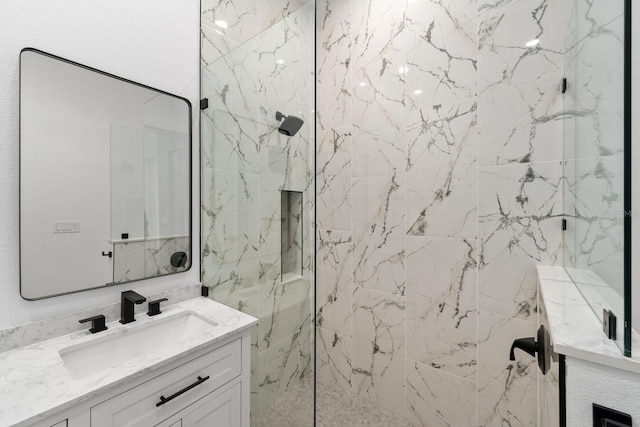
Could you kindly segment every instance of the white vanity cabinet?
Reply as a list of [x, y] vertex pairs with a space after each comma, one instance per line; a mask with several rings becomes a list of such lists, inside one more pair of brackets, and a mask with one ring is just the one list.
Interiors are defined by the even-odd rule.
[[228, 427], [249, 427], [250, 336], [249, 329], [239, 334], [228, 338], [158, 370], [131, 380], [102, 395], [97, 396], [80, 405], [37, 423], [36, 427], [127, 427], [186, 427], [205, 426]]

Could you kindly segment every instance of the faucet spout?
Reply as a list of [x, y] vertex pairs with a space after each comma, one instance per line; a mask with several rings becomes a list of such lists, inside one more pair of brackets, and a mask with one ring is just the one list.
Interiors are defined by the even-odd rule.
[[121, 292], [121, 316], [120, 323], [125, 324], [130, 323], [135, 321], [134, 312], [134, 305], [141, 304], [146, 301], [146, 298], [139, 294], [131, 290]]
[[511, 347], [510, 354], [510, 360], [514, 361], [515, 359], [514, 349], [520, 349], [526, 352], [532, 356], [535, 357], [538, 350], [538, 346], [536, 342], [534, 337], [530, 337], [528, 338], [524, 338], [516, 339], [513, 343]]

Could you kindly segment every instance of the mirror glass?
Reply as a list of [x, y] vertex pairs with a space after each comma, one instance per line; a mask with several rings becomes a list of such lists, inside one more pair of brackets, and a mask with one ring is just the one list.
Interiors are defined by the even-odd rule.
[[572, 18], [565, 40], [564, 120], [564, 149], [565, 169], [564, 208], [566, 222], [564, 264], [567, 271], [593, 309], [599, 319], [603, 320], [603, 311], [610, 311], [617, 317], [616, 342], [625, 351], [625, 321], [630, 313], [625, 307], [625, 289], [630, 286], [628, 272], [631, 263], [625, 263], [625, 249], [630, 242], [626, 211], [630, 213], [630, 190], [626, 179], [630, 171], [625, 171], [625, 162], [630, 142], [626, 127], [629, 112], [624, 103], [629, 93], [626, 70], [630, 60], [626, 48], [627, 0], [574, 0]]
[[21, 295], [27, 299], [37, 299], [186, 271], [191, 266], [191, 106], [186, 99], [139, 84], [27, 47], [20, 53], [20, 247]]

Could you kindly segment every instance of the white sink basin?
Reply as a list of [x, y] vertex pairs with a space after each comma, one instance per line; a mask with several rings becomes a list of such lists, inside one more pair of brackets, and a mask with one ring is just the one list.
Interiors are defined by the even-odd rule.
[[215, 322], [207, 320], [192, 312], [184, 311], [177, 314], [142, 324], [134, 324], [113, 334], [93, 339], [89, 341], [64, 348], [59, 351], [65, 367], [73, 379], [80, 379], [108, 369], [112, 369], [132, 360], [142, 358], [151, 353], [161, 353], [168, 357], [173, 350], [180, 350], [180, 344], [203, 335], [210, 331], [212, 327], [216, 326]]

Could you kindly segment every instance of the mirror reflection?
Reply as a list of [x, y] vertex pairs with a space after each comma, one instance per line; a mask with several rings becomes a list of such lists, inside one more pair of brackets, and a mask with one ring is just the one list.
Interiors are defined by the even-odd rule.
[[27, 299], [36, 299], [185, 271], [191, 266], [190, 182], [191, 134], [191, 110], [187, 100], [86, 67], [34, 49], [23, 49], [20, 58], [20, 169], [21, 295]]

